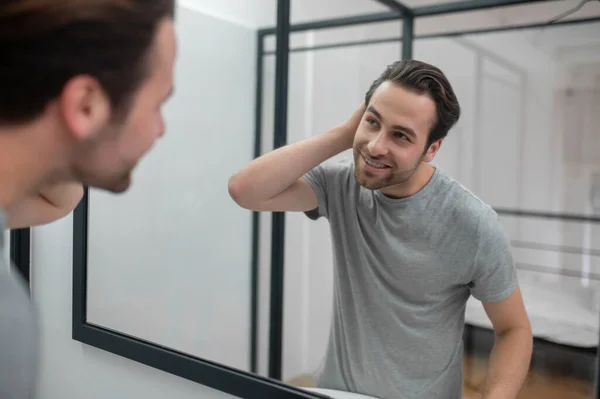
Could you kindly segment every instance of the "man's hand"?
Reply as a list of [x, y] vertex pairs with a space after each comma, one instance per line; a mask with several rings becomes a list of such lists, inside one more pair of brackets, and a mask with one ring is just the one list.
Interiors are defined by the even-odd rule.
[[243, 167], [230, 177], [228, 184], [228, 190], [231, 197], [239, 206], [256, 211], [284, 212], [291, 211], [308, 211], [314, 209], [318, 206], [317, 198], [311, 187], [303, 178], [305, 174], [323, 162], [340, 153], [352, 148], [355, 134], [364, 113], [364, 103], [346, 120], [330, 130], [309, 138], [284, 146], [264, 154]]
[[353, 147], [354, 138], [363, 116], [366, 111], [366, 106], [364, 101], [342, 125], [344, 129], [346, 142], [345, 147], [349, 149]]
[[77, 183], [60, 183], [43, 188], [37, 195], [32, 195], [21, 200], [10, 207], [6, 210], [8, 222], [8, 228], [12, 229], [30, 227], [47, 224], [53, 222], [66, 216], [78, 205], [82, 198], [83, 194], [83, 188], [81, 184]]

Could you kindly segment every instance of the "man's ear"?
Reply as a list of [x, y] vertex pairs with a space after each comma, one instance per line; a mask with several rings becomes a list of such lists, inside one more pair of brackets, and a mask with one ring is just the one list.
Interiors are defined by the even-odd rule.
[[79, 75], [69, 80], [64, 87], [61, 93], [59, 103], [59, 108], [64, 122], [69, 132], [74, 139], [78, 141], [86, 140], [96, 135], [109, 121], [111, 109], [110, 102], [108, 98], [97, 79], [87, 75]]
[[442, 145], [443, 139], [440, 139], [430, 144], [424, 156], [423, 160], [426, 162], [430, 162], [432, 161]]

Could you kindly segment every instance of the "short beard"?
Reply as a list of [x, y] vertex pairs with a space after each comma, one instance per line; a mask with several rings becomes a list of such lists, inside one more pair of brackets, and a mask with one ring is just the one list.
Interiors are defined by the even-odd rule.
[[363, 156], [359, 148], [354, 148], [354, 161], [355, 165], [354, 170], [354, 176], [357, 183], [370, 190], [380, 190], [392, 186], [402, 185], [408, 182], [414, 176], [422, 162], [426, 154], [428, 146], [417, 161], [409, 170], [393, 171], [389, 175], [382, 179], [376, 179], [378, 178], [371, 179], [363, 175], [369, 172], [366, 172], [358, 166], [360, 160]]

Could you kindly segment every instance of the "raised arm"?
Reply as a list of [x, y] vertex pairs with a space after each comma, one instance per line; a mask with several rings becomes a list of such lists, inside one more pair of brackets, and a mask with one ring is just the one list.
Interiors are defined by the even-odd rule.
[[228, 188], [231, 196], [237, 204], [245, 208], [257, 211], [310, 211], [318, 206], [317, 198], [312, 189], [302, 176], [316, 166], [337, 154], [351, 148], [356, 130], [366, 109], [362, 104], [346, 122], [319, 135], [274, 150], [252, 161], [237, 172], [230, 178]]

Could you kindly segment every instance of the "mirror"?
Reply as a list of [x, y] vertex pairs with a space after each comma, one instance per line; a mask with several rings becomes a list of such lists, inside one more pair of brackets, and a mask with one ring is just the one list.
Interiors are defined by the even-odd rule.
[[[227, 191], [228, 177], [255, 157], [255, 117], [260, 116], [261, 154], [272, 150], [275, 77], [274, 35], [265, 35], [262, 55], [257, 46], [257, 29], [275, 26], [275, 0], [245, 8], [226, 1], [218, 6], [202, 6], [200, 2], [181, 2], [177, 27], [180, 33], [180, 57], [176, 75], [176, 94], [165, 107], [167, 135], [137, 169], [131, 191], [117, 197], [95, 190], [89, 191], [86, 323], [214, 363], [233, 376], [240, 369], [264, 378], [269, 376], [271, 213], [256, 215], [235, 205]], [[598, 61], [593, 52], [574, 48], [578, 45], [591, 49], [600, 26], [593, 24], [450, 36], [421, 31], [414, 41], [414, 58], [435, 64], [445, 72], [455, 89], [464, 112], [433, 162], [497, 210], [511, 242], [538, 346], [525, 387], [533, 397], [546, 397], [543, 388], [563, 393], [561, 398], [589, 398], [593, 394], [595, 354], [598, 343], [598, 250], [599, 229], [589, 202], [590, 183], [600, 167], [595, 156], [600, 150], [593, 126], [598, 126]], [[318, 134], [345, 120], [363, 99], [366, 89], [388, 64], [400, 58], [402, 23], [395, 21], [342, 29], [351, 38], [343, 39], [339, 29], [324, 29], [295, 32], [290, 36], [288, 116], [288, 143], [292, 143]], [[286, 213], [282, 379], [286, 387], [314, 388], [313, 374], [321, 367], [329, 344], [336, 281], [329, 224], [323, 218], [314, 222], [301, 213]], [[481, 392], [493, 334], [480, 302], [468, 300], [463, 347], [465, 397]], [[343, 17], [382, 10], [378, 2], [362, 2], [354, 14], [347, 1], [338, 0], [339, 14], [328, 6], [323, 18]], [[293, 1], [292, 22], [316, 20], [318, 5]], [[558, 310], [573, 317], [549, 318], [548, 309]], [[350, 150], [329, 161], [352, 159]], [[567, 216], [574, 213], [584, 213], [583, 223]], [[266, 378], [259, 380], [266, 388], [275, 383]], [[261, 90], [261, 103], [256, 103], [257, 87]], [[549, 375], [561, 385], [547, 384]], [[210, 36], [220, 40], [199, 40]]]
[[[212, 8], [200, 2], [192, 6], [181, 5], [177, 10], [178, 60], [175, 76], [175, 94], [164, 107], [164, 115], [167, 128], [165, 136], [137, 168], [130, 191], [118, 197], [92, 188], [89, 194], [87, 272], [87, 322], [190, 355], [250, 372], [252, 348], [252, 213], [235, 205], [227, 191], [227, 180], [232, 173], [253, 158], [254, 142], [256, 27], [243, 8], [230, 2]], [[276, 1], [262, 1], [273, 11], [264, 23], [274, 23]]]
[[[526, 307], [531, 319], [536, 342], [532, 364], [523, 389], [523, 398], [550, 397], [552, 391], [562, 398], [592, 398], [594, 393], [596, 354], [599, 332], [600, 255], [598, 214], [590, 204], [590, 191], [598, 171], [600, 96], [600, 60], [597, 55], [599, 22], [437, 38], [433, 32], [421, 32], [432, 37], [415, 38], [414, 58], [439, 66], [452, 83], [462, 106], [461, 120], [450, 132], [433, 162], [497, 210], [512, 247]], [[362, 99], [369, 85], [401, 52], [400, 43], [391, 41], [394, 33], [374, 24], [361, 40], [335, 38], [328, 41], [328, 29], [294, 34], [299, 41], [301, 34], [310, 46], [300, 44], [290, 55], [289, 142], [296, 142], [320, 133], [344, 121]], [[284, 357], [283, 373], [285, 381], [298, 386], [314, 386], [313, 374], [320, 371], [329, 342], [332, 318], [345, 318], [332, 312], [336, 285], [330, 224], [325, 220], [312, 221], [301, 213], [287, 213], [286, 218]], [[464, 396], [470, 398], [482, 393], [494, 337], [491, 323], [479, 301], [471, 297], [467, 302], [464, 344]], [[347, 151], [330, 162], [353, 156]]]

